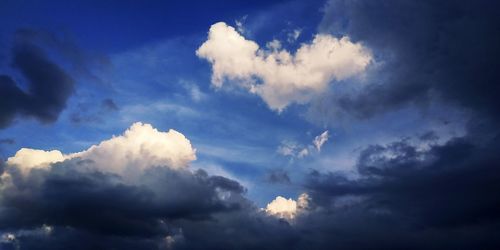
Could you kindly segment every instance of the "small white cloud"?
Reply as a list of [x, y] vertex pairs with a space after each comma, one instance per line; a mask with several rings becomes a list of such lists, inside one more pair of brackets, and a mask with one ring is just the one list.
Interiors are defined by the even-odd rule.
[[239, 33], [243, 34], [244, 32], [245, 34], [245, 30], [243, 24], [246, 20], [248, 16], [246, 15], [241, 18], [237, 20], [235, 20], [236, 27]]
[[328, 131], [324, 131], [323, 133], [315, 137], [313, 141], [313, 144], [318, 151], [320, 151], [324, 143], [328, 141], [329, 135]]
[[[228, 78], [229, 83], [248, 89], [252, 93], [259, 95], [268, 105], [273, 110], [281, 111], [292, 103], [305, 104], [326, 90], [329, 83], [335, 80], [342, 80], [362, 73], [371, 61], [372, 57], [368, 50], [359, 43], [352, 43], [348, 37], [337, 38], [326, 34], [317, 34], [310, 43], [301, 45], [299, 49], [293, 54], [283, 49], [275, 49], [270, 51], [261, 49], [258, 44], [253, 41], [245, 39], [236, 29], [221, 22], [211, 25], [207, 40], [196, 50], [196, 55], [209, 61], [212, 65], [212, 84], [219, 89]], [[273, 42], [272, 48], [277, 48], [277, 43]]]
[[272, 41], [267, 43], [266, 46], [269, 49], [273, 51], [277, 51], [277, 50], [281, 49], [282, 46], [280, 41], [276, 39], [272, 40]]
[[292, 219], [295, 217], [297, 210], [297, 202], [291, 198], [287, 199], [281, 196], [277, 196], [275, 199], [268, 204], [267, 205], [265, 209], [266, 213], [281, 218], [288, 219]]
[[309, 155], [309, 151], [308, 148], [303, 148], [303, 149], [299, 151], [297, 156], [299, 157], [297, 158], [302, 158], [308, 155]]
[[182, 79], [180, 81], [179, 79], [179, 84], [185, 89], [188, 95], [191, 99], [191, 100], [195, 102], [199, 102], [207, 98], [206, 94], [202, 92], [196, 82], [188, 80]]
[[290, 43], [292, 43], [296, 41], [299, 37], [301, 35], [302, 31], [301, 29], [296, 29], [292, 31], [293, 32], [288, 33], [288, 37], [287, 41]]
[[264, 210], [268, 214], [273, 216], [291, 221], [298, 215], [305, 212], [309, 207], [310, 202], [310, 198], [307, 193], [304, 193], [299, 196], [297, 201], [291, 198], [287, 199], [281, 196], [277, 196], [274, 200], [269, 203]]

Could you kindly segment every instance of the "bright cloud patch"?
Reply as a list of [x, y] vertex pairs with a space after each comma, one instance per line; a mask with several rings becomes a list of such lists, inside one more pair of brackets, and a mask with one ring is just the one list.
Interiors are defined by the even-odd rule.
[[257, 43], [246, 39], [233, 28], [222, 22], [211, 25], [207, 41], [196, 51], [197, 56], [208, 60], [212, 65], [212, 82], [214, 86], [221, 87], [227, 78], [233, 83], [246, 88], [251, 92], [261, 96], [271, 109], [280, 111], [292, 103], [307, 103], [317, 94], [325, 90], [330, 82], [334, 80], [342, 80], [354, 76], [363, 72], [372, 59], [371, 54], [361, 44], [351, 42], [348, 37], [337, 38], [326, 34], [317, 34], [311, 43], [303, 45], [293, 54], [281, 48], [278, 41], [274, 41], [268, 45], [269, 50], [260, 49]]
[[297, 202], [291, 198], [287, 199], [281, 196], [278, 196], [266, 206], [265, 210], [268, 214], [282, 218], [289, 219], [290, 219], [294, 218], [297, 211]]
[[328, 131], [326, 131], [321, 134], [315, 137], [313, 141], [313, 143], [317, 150], [320, 151], [324, 143], [328, 140], [329, 136]]
[[25, 173], [34, 168], [44, 168], [48, 167], [51, 163], [60, 162], [65, 159], [63, 155], [60, 151], [56, 150], [48, 151], [25, 148], [23, 148], [16, 152], [16, 154], [12, 157], [8, 158], [6, 163], [9, 165], [14, 165], [18, 166], [21, 172]]
[[149, 167], [159, 166], [163, 166], [175, 169], [186, 168], [190, 162], [196, 159], [195, 150], [191, 145], [190, 141], [182, 134], [172, 129], [167, 132], [163, 132], [159, 131], [148, 124], [139, 123], [135, 123], [121, 135], [112, 138], [81, 152], [65, 155], [56, 150], [52, 151], [47, 151], [22, 148], [14, 156], [9, 158], [7, 162], [8, 165], [15, 165], [21, 169], [30, 169], [36, 167], [47, 166], [51, 163], [77, 158], [84, 160], [90, 160], [96, 168], [102, 171], [119, 174], [127, 178], [133, 178]]
[[294, 219], [298, 214], [302, 213], [309, 208], [310, 197], [307, 193], [303, 193], [298, 197], [297, 201], [291, 198], [287, 199], [281, 196], [278, 196], [266, 206], [265, 211], [267, 214], [281, 218], [289, 220]]

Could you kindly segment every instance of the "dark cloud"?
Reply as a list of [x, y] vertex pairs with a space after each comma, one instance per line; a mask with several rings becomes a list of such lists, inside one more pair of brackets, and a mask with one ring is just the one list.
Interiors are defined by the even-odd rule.
[[[0, 75], [0, 128], [5, 128], [18, 116], [32, 117], [44, 123], [54, 122], [65, 107], [68, 99], [74, 90], [74, 79], [69, 75], [59, 66], [50, 60], [42, 48], [29, 39], [22, 35], [17, 35], [12, 50], [12, 62], [11, 66], [22, 74], [23, 78], [23, 84], [16, 83], [13, 77], [5, 75]], [[26, 89], [20, 87], [25, 85]]]
[[265, 177], [268, 182], [274, 183], [278, 183], [287, 184], [291, 182], [288, 172], [282, 169], [275, 169], [267, 172]]
[[[6, 171], [12, 176], [12, 185], [5, 183], [1, 184], [0, 231], [13, 233], [20, 236], [19, 243], [24, 248], [33, 248], [24, 245], [22, 231], [31, 230], [47, 225], [55, 228], [53, 237], [64, 237], [61, 239], [47, 238], [47, 245], [53, 240], [59, 241], [69, 237], [76, 242], [65, 242], [81, 249], [94, 245], [99, 248], [107, 248], [105, 243], [96, 240], [117, 241], [116, 245], [108, 245], [113, 248], [125, 245], [136, 238], [138, 242], [125, 249], [130, 249], [143, 243], [138, 249], [150, 249], [151, 244], [158, 244], [164, 241], [166, 236], [174, 234], [178, 226], [193, 221], [200, 224], [213, 222], [215, 214], [241, 210], [250, 205], [241, 195], [246, 191], [239, 183], [219, 176], [210, 176], [200, 170], [193, 173], [186, 170], [171, 170], [167, 168], [154, 168], [145, 172], [139, 183], [131, 184], [124, 183], [119, 176], [92, 171], [77, 171], [89, 163], [73, 160], [54, 165], [50, 170], [33, 170], [25, 177], [14, 167], [7, 167]], [[46, 245], [39, 244], [38, 249], [52, 249]], [[24, 235], [28, 242], [38, 238]], [[85, 238], [93, 241], [85, 245]], [[188, 235], [184, 237], [200, 237]], [[83, 246], [77, 247], [82, 242]], [[190, 233], [184, 229], [184, 233]]]
[[389, 3], [385, 1], [355, 1], [333, 0], [326, 7], [324, 19], [320, 27], [321, 32], [349, 35], [353, 40], [362, 42], [371, 49], [379, 64], [370, 71], [367, 85], [355, 91], [339, 91], [317, 102], [313, 107], [312, 113], [317, 117], [328, 116], [332, 119], [342, 115], [363, 118], [368, 118], [377, 114], [395, 110], [408, 105], [415, 105], [426, 108], [434, 106], [436, 101], [454, 105], [459, 108], [497, 117], [500, 110], [500, 103], [498, 97], [500, 91], [497, 54], [500, 54], [500, 26], [499, 3], [495, 1], [438, 1], [397, 1]]
[[102, 99], [101, 105], [103, 108], [104, 109], [110, 111], [118, 111], [119, 109], [115, 102], [111, 98], [107, 98], [103, 100]]
[[95, 65], [102, 69], [109, 67], [111, 64], [110, 59], [105, 55], [80, 48], [69, 32], [59, 32], [57, 33], [39, 29], [22, 28], [17, 30], [16, 36], [25, 40], [31, 41], [37, 44], [40, 44], [49, 49], [57, 51], [59, 55], [69, 63], [74, 74], [85, 78], [94, 83], [104, 84], [102, 80], [94, 74], [88, 65]]
[[[415, 248], [476, 248], [493, 249], [499, 246], [500, 242], [496, 236], [499, 232], [500, 216], [496, 208], [500, 206], [500, 199], [496, 193], [500, 188], [500, 172], [497, 165], [500, 160], [500, 134], [497, 133], [487, 141], [479, 143], [475, 142], [476, 133], [471, 130], [467, 136], [452, 139], [443, 145], [429, 144], [428, 148], [414, 145], [407, 139], [384, 145], [374, 145], [366, 147], [359, 155], [357, 166], [361, 177], [352, 181], [343, 176], [333, 173], [324, 174], [313, 172], [308, 183], [313, 200], [324, 209], [347, 216], [344, 220], [351, 221], [352, 225], [344, 229], [340, 228], [335, 229], [350, 237], [357, 237], [355, 242], [349, 242], [347, 246], [363, 248], [370, 245], [410, 249]], [[343, 199], [352, 200], [352, 204], [343, 208], [334, 205]], [[385, 245], [377, 240], [389, 239], [395, 235], [397, 239]], [[354, 217], [364, 218], [367, 222], [359, 221]], [[335, 217], [324, 223], [334, 223]], [[346, 214], [345, 209], [352, 210]]]

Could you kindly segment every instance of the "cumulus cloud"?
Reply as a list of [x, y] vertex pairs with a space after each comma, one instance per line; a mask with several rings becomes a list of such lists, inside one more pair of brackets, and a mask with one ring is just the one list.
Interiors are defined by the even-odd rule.
[[186, 168], [190, 162], [196, 159], [196, 151], [192, 146], [189, 140], [182, 134], [172, 129], [167, 132], [161, 132], [154, 128], [149, 124], [138, 123], [134, 124], [121, 135], [112, 138], [81, 152], [64, 155], [59, 151], [55, 150], [51, 151], [47, 151], [24, 148], [20, 150], [12, 157], [8, 158], [7, 164], [16, 166], [25, 172], [33, 168], [44, 168], [49, 167], [51, 163], [59, 162], [77, 158], [83, 160], [91, 161], [93, 166], [104, 172], [114, 173], [131, 180], [137, 177], [146, 169], [151, 167], [160, 166], [175, 169], [179, 169]]
[[18, 167], [22, 172], [26, 174], [30, 169], [35, 168], [45, 168], [49, 167], [51, 163], [60, 162], [66, 159], [61, 152], [57, 150], [46, 151], [26, 148], [22, 148], [13, 156], [8, 158], [6, 163], [9, 165], [14, 165]]
[[304, 193], [299, 196], [297, 200], [291, 198], [287, 199], [281, 196], [277, 196], [274, 200], [267, 204], [266, 208], [264, 209], [267, 214], [280, 218], [292, 221], [298, 214], [302, 213], [309, 208], [310, 198], [307, 193]]
[[268, 214], [282, 218], [289, 219], [293, 219], [297, 211], [297, 202], [291, 198], [287, 199], [281, 196], [278, 196], [266, 206], [265, 210]]
[[196, 51], [197, 56], [208, 60], [212, 65], [212, 84], [219, 89], [225, 81], [247, 89], [252, 93], [259, 95], [268, 105], [273, 110], [281, 111], [289, 105], [295, 103], [303, 104], [309, 102], [315, 95], [325, 91], [330, 82], [341, 80], [361, 74], [372, 60], [371, 54], [361, 43], [352, 43], [348, 37], [337, 38], [326, 34], [317, 34], [310, 43], [301, 45], [299, 49], [293, 54], [281, 48], [279, 41], [270, 42], [271, 50], [261, 49], [257, 43], [245, 38], [232, 27], [222, 22], [211, 25], [207, 40]]
[[[250, 202], [242, 196], [245, 190], [239, 183], [221, 176], [210, 176], [202, 170], [190, 170], [188, 164], [196, 158], [195, 151], [188, 140], [180, 133], [173, 130], [166, 132], [160, 132], [148, 124], [135, 123], [122, 135], [114, 137], [79, 153], [65, 155], [58, 151], [48, 151], [28, 149], [21, 149], [0, 168], [2, 176], [0, 180], [0, 248], [53, 249], [55, 246], [74, 249], [88, 249], [97, 247], [107, 249], [153, 249], [178, 248], [179, 244], [188, 244], [187, 249], [200, 237], [189, 226], [192, 220], [197, 224], [211, 223], [211, 217], [216, 213], [245, 210], [244, 216], [254, 210]], [[184, 232], [190, 241], [184, 243]], [[130, 175], [131, 168], [138, 170]], [[30, 171], [17, 171], [25, 169]]]

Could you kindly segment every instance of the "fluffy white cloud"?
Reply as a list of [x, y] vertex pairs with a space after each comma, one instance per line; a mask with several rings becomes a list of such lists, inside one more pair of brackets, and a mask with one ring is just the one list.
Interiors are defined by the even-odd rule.
[[281, 218], [288, 219], [292, 219], [295, 217], [297, 210], [297, 202], [291, 198], [287, 199], [281, 196], [277, 196], [275, 199], [268, 204], [267, 205], [265, 209], [266, 213]]
[[196, 159], [196, 151], [192, 146], [189, 140], [182, 134], [172, 129], [167, 132], [161, 132], [154, 128], [150, 124], [134, 123], [123, 135], [117, 136], [93, 146], [86, 150], [81, 152], [65, 155], [56, 150], [52, 151], [47, 151], [22, 148], [12, 157], [8, 159], [7, 164], [16, 166], [23, 170], [28, 170], [35, 167], [47, 167], [52, 163], [75, 158], [80, 158], [84, 160], [90, 160], [93, 166], [102, 171], [119, 174], [127, 179], [132, 179], [136, 177], [147, 168], [157, 166], [162, 166], [174, 169], [186, 168], [190, 162]]
[[324, 131], [323, 133], [319, 135], [314, 138], [313, 143], [317, 150], [320, 151], [324, 143], [328, 140], [329, 136], [328, 131]]
[[291, 198], [287, 199], [281, 196], [277, 196], [274, 200], [269, 203], [264, 210], [267, 214], [281, 218], [285, 219], [290, 220], [294, 219], [297, 215], [306, 211], [309, 207], [310, 198], [307, 193], [303, 193], [298, 197], [297, 201], [292, 199]]
[[23, 148], [16, 152], [16, 153], [13, 157], [9, 157], [6, 163], [9, 165], [13, 165], [18, 166], [22, 173], [26, 174], [30, 170], [34, 168], [45, 168], [49, 167], [51, 163], [60, 162], [66, 159], [61, 152], [57, 150], [48, 151], [25, 148]]
[[261, 96], [271, 109], [280, 111], [292, 103], [307, 103], [317, 94], [323, 92], [332, 80], [342, 80], [362, 73], [372, 59], [370, 52], [360, 44], [351, 42], [348, 37], [337, 38], [326, 34], [317, 34], [311, 43], [302, 45], [294, 54], [282, 49], [277, 40], [269, 43], [270, 50], [260, 49], [258, 44], [253, 41], [246, 39], [233, 28], [222, 22], [211, 25], [207, 39], [196, 52], [197, 56], [208, 60], [212, 65], [212, 84], [216, 87], [221, 87], [226, 79], [233, 83], [246, 88], [251, 92]]

